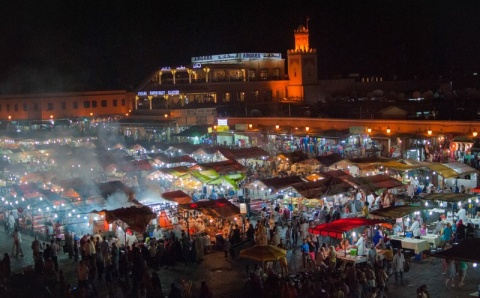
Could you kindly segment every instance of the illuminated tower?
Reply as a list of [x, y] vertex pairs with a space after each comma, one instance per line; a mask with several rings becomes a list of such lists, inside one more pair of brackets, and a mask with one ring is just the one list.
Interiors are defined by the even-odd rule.
[[307, 27], [300, 25], [297, 30], [294, 30], [295, 48], [287, 51], [288, 61], [288, 68], [289, 84], [287, 88], [287, 95], [289, 100], [304, 101], [309, 95], [309, 93], [317, 89], [313, 87], [318, 85], [317, 54], [317, 50], [309, 47], [309, 37], [308, 24]]

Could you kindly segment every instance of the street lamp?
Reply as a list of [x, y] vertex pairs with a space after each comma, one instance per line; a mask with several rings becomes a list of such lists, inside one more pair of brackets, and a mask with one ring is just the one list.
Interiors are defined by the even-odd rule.
[[148, 96], [147, 97], [149, 101], [149, 109], [152, 110], [152, 104], [153, 96], [150, 95]]
[[187, 72], [189, 76], [188, 75], [189, 83], [192, 83], [192, 79], [191, 81], [192, 77], [193, 70], [191, 69], [187, 69]]
[[387, 134], [390, 134], [391, 132], [391, 130], [388, 126], [386, 130]]
[[206, 81], [208, 84], [209, 78], [208, 80], [210, 69], [209, 67], [206, 67], [204, 68], [203, 69], [206, 74]]
[[427, 132], [428, 135], [432, 135], [432, 131], [430, 127], [429, 128]]
[[171, 73], [173, 77], [173, 84], [175, 85], [176, 84], [176, 80], [175, 76], [177, 71], [175, 70], [171, 70]]
[[159, 71], [159, 85], [162, 85], [162, 77], [163, 71]]
[[372, 132], [372, 129], [371, 128], [367, 128], [367, 133], [371, 134], [370, 133]]

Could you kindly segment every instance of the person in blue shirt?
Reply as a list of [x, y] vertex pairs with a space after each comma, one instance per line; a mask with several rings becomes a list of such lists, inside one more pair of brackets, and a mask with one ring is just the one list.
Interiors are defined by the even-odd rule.
[[310, 259], [310, 253], [309, 255], [310, 250], [309, 249], [309, 245], [307, 241], [307, 239], [303, 239], [303, 243], [301, 246], [302, 257], [303, 265], [303, 266], [305, 269], [308, 262], [309, 257]]
[[443, 244], [449, 243], [451, 239], [452, 233], [452, 231], [453, 233], [450, 222], [449, 224], [448, 222], [446, 226], [443, 230], [441, 239]]
[[394, 234], [400, 234], [402, 231], [402, 226], [401, 228], [400, 224], [396, 223], [394, 226], [394, 229], [393, 227]]

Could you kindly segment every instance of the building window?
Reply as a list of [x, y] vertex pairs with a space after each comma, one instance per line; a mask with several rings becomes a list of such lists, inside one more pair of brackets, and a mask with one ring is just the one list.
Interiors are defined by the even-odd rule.
[[255, 70], [249, 70], [248, 73], [248, 79], [251, 80], [255, 80], [256, 76]]
[[83, 105], [85, 109], [86, 108], [90, 108], [90, 101], [84, 101]]
[[272, 101], [272, 92], [271, 90], [267, 90], [265, 91], [264, 92], [263, 97], [263, 101]]
[[126, 104], [126, 103], [125, 99], [122, 99], [122, 106], [125, 106]]
[[34, 103], [34, 108], [33, 106], [34, 110], [34, 111], [38, 111], [39, 108], [38, 103]]
[[231, 97], [230, 92], [229, 94], [228, 92], [224, 94], [224, 100], [222, 101], [226, 102], [230, 102], [231, 101]]
[[18, 111], [18, 104], [14, 104], [14, 111]]
[[118, 106], [118, 102], [117, 99], [113, 99], [113, 106], [116, 107]]
[[268, 70], [266, 69], [262, 69], [260, 72], [260, 79], [263, 80], [267, 80], [268, 78]]
[[92, 108], [97, 108], [97, 101], [92, 101]]
[[278, 80], [279, 78], [280, 80], [280, 69], [276, 68], [278, 69], [273, 69], [273, 78]]
[[48, 103], [47, 106], [47, 110], [49, 111], [53, 111], [54, 109], [54, 104], [52, 103]]
[[245, 92], [239, 92], [238, 95], [238, 101], [240, 102], [244, 102], [245, 100]]
[[27, 111], [28, 109], [27, 105], [25, 102], [23, 105], [23, 111]]
[[250, 101], [252, 101], [257, 102], [258, 100], [258, 91], [253, 91], [255, 92], [251, 92], [251, 96]]
[[75, 109], [78, 109], [78, 102], [76, 101], [74, 101], [72, 106], [74, 110]]
[[107, 107], [107, 100], [102, 100], [101, 103], [101, 107]]
[[10, 111], [10, 104], [6, 104], [6, 110], [9, 111]]
[[61, 105], [62, 110], [66, 110], [66, 102], [62, 102]]

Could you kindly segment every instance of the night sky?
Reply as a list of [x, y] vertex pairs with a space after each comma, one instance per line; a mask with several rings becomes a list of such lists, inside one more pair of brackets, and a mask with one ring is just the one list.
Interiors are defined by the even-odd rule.
[[2, 43], [0, 47], [0, 93], [6, 94], [13, 93], [74, 91], [120, 89], [134, 89], [158, 67], [189, 64], [191, 56], [240, 52], [281, 52], [286, 59], [286, 50], [294, 47], [293, 30], [309, 16], [310, 45], [318, 50], [320, 78], [356, 73], [389, 77], [394, 74], [406, 77], [416, 74], [420, 76], [447, 74], [452, 70], [472, 70], [480, 67], [480, 1], [453, 1], [431, 0], [401, 1], [344, 1], [340, 0], [276, 1], [235, 1], [231, 0], [213, 1], [188, 0], [126, 1], [97, 0], [93, 1], [35, 1], [21, 0], [17, 1], [3, 1], [0, 13], [0, 31]]

